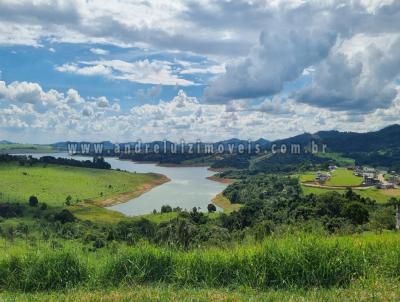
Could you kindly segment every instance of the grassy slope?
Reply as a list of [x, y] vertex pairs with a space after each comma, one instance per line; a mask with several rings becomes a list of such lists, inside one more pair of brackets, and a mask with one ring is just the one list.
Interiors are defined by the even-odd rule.
[[335, 160], [339, 165], [344, 166], [354, 166], [355, 164], [355, 160], [350, 158], [345, 157], [340, 154], [336, 153], [328, 152], [326, 153], [317, 153], [316, 156], [324, 158], [331, 159]]
[[124, 193], [138, 188], [147, 182], [154, 180], [158, 176], [151, 174], [135, 174], [131, 173], [107, 170], [81, 168], [50, 165], [46, 167], [40, 166], [29, 167], [27, 166], [20, 166], [14, 163], [10, 164], [0, 164], [0, 201], [15, 201], [26, 202], [31, 194], [37, 196], [40, 202], [45, 202], [52, 206], [62, 206], [68, 194], [72, 196], [72, 201], [84, 200], [88, 199], [93, 200], [100, 200], [118, 194]]
[[225, 213], [230, 213], [234, 211], [237, 211], [243, 205], [241, 204], [232, 204], [229, 199], [225, 197], [221, 192], [220, 194], [219, 194], [213, 198], [212, 202], [219, 207], [223, 209]]
[[[394, 194], [390, 193], [394, 191], [388, 190], [383, 190], [372, 188], [365, 190], [354, 190], [356, 193], [364, 197], [368, 197], [375, 200], [379, 203], [384, 203], [388, 201], [392, 196], [399, 197], [400, 195], [400, 190], [396, 190]], [[314, 188], [310, 187], [302, 186], [303, 192], [305, 194], [321, 194], [325, 193], [329, 191], [336, 191], [342, 193], [345, 191], [345, 187], [344, 189], [334, 189]]]

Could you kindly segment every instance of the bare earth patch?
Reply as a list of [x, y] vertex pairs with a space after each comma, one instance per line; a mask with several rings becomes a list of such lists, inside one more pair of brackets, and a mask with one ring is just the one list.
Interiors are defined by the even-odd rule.
[[138, 187], [132, 190], [115, 196], [100, 200], [90, 200], [86, 201], [86, 202], [102, 207], [107, 207], [118, 204], [124, 203], [132, 199], [136, 198], [155, 187], [163, 184], [170, 181], [170, 179], [164, 175], [155, 173], [151, 173], [158, 176], [157, 178]]

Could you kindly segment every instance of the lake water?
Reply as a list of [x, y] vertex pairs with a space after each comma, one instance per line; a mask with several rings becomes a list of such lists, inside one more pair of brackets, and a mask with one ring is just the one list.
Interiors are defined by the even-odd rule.
[[[109, 207], [109, 209], [120, 212], [126, 215], [133, 216], [152, 213], [155, 208], [159, 212], [162, 206], [167, 204], [174, 208], [175, 207], [190, 210], [194, 207], [200, 208], [200, 211], [207, 212], [207, 206], [211, 201], [213, 197], [223, 191], [227, 185], [206, 179], [215, 173], [210, 171], [205, 167], [161, 167], [151, 163], [137, 163], [129, 161], [123, 161], [116, 158], [106, 158], [106, 161], [110, 163], [113, 169], [117, 169], [126, 170], [131, 172], [146, 173], [150, 172], [163, 174], [168, 177], [171, 181], [156, 187], [136, 198], [124, 203]], [[72, 157], [65, 153], [56, 153], [52, 154], [31, 154], [35, 157], [39, 157], [47, 155], [58, 157]], [[86, 160], [90, 158], [86, 157], [74, 156], [73, 158], [79, 160]]]

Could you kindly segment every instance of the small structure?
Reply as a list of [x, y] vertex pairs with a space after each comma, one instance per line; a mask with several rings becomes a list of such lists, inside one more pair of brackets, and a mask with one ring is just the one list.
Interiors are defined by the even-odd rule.
[[393, 183], [386, 182], [384, 183], [379, 183], [375, 186], [379, 189], [393, 189], [395, 187]]
[[331, 174], [329, 173], [327, 173], [317, 172], [316, 177], [315, 179], [320, 183], [324, 183], [331, 178]]
[[329, 165], [328, 169], [331, 171], [333, 171], [337, 169], [337, 166], [333, 165]]
[[398, 185], [400, 181], [399, 177], [396, 175], [389, 175], [388, 178], [388, 182], [394, 184], [394, 185]]

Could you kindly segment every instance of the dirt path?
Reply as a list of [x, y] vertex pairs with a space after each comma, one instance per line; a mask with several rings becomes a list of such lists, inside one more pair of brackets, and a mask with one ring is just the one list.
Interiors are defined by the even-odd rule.
[[374, 186], [329, 186], [316, 183], [309, 183], [305, 182], [301, 184], [307, 187], [310, 187], [326, 189], [342, 189], [350, 188], [358, 190], [366, 190], [373, 187]]

